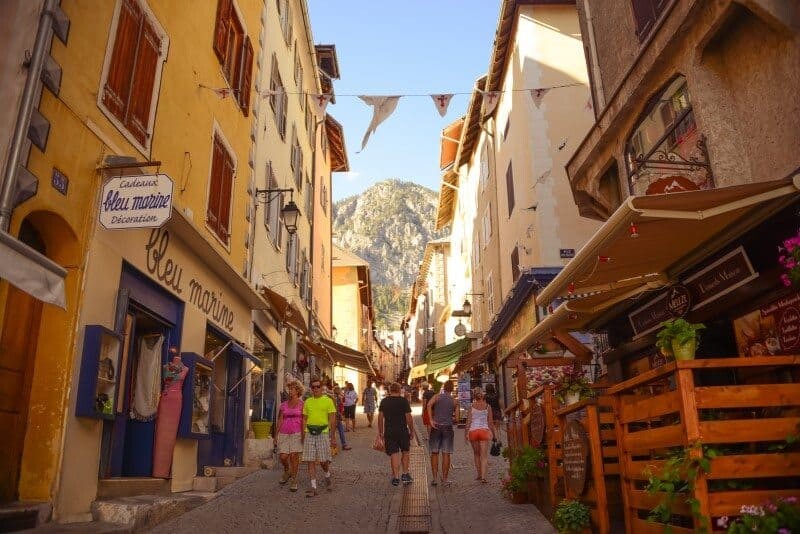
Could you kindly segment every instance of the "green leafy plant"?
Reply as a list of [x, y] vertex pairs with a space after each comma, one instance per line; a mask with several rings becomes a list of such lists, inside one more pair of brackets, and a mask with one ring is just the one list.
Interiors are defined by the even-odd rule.
[[591, 526], [591, 516], [589, 507], [577, 500], [563, 499], [557, 506], [554, 515], [554, 526], [560, 534], [576, 534]]
[[529, 446], [525, 446], [516, 453], [510, 465], [510, 475], [514, 478], [520, 480], [523, 484], [533, 477], [542, 477], [546, 474], [547, 461], [546, 452], [542, 449]]
[[[649, 512], [648, 521], [664, 523], [665, 532], [671, 532], [670, 522], [673, 515], [673, 506], [680, 499], [691, 507], [692, 513], [699, 523], [695, 530], [697, 532], [705, 532], [703, 517], [700, 511], [700, 503], [694, 496], [694, 489], [697, 477], [701, 474], [710, 473], [710, 461], [719, 455], [719, 450], [697, 443], [691, 446], [671, 452], [668, 456], [660, 473], [656, 474], [650, 469], [645, 470], [644, 474], [649, 478], [645, 490], [651, 494], [664, 494], [661, 502]], [[699, 455], [693, 451], [700, 451]]]
[[741, 506], [740, 516], [732, 521], [726, 515], [717, 519], [717, 526], [726, 529], [727, 534], [749, 534], [753, 532], [777, 534], [788, 534], [800, 532], [800, 507], [797, 497], [787, 497], [769, 501], [762, 506], [750, 505]]
[[793, 449], [796, 445], [800, 445], [800, 425], [798, 425], [798, 430], [796, 433], [787, 435], [786, 440], [782, 443], [770, 445], [768, 448], [769, 451], [784, 451], [787, 449]]
[[680, 347], [684, 346], [693, 342], [699, 344], [699, 331], [706, 328], [702, 323], [692, 324], [681, 318], [677, 318], [666, 321], [662, 323], [662, 329], [657, 334], [656, 346], [660, 349], [661, 353], [667, 356], [673, 356], [675, 351]]
[[594, 392], [589, 381], [586, 377], [584, 372], [581, 366], [577, 365], [564, 371], [560, 380], [557, 384], [555, 394], [561, 403], [565, 403], [567, 396], [571, 394], [577, 394], [580, 399], [592, 397]]
[[511, 499], [513, 494], [522, 492], [526, 490], [525, 480], [519, 480], [515, 478], [510, 475], [508, 475], [501, 480], [501, 491], [504, 496]]

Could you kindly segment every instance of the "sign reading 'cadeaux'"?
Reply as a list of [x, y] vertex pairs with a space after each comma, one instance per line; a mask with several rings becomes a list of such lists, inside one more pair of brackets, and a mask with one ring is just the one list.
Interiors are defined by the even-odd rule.
[[103, 227], [110, 230], [119, 229], [159, 228], [171, 217], [173, 189], [173, 180], [165, 174], [150, 175], [122, 176], [109, 179], [103, 186], [101, 199], [99, 220]]

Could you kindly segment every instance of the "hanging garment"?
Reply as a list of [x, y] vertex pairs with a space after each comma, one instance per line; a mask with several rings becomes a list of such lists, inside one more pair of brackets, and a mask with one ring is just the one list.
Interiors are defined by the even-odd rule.
[[130, 418], [140, 421], [150, 421], [154, 419], [158, 408], [161, 385], [161, 370], [162, 348], [164, 340], [163, 334], [157, 337], [141, 338], [140, 347], [130, 412]]
[[162, 478], [169, 478], [171, 473], [171, 467], [182, 407], [182, 389], [184, 380], [188, 372], [188, 367], [180, 363], [171, 363], [165, 366], [165, 386], [158, 407], [158, 416], [156, 421], [155, 438], [153, 453], [153, 477]]

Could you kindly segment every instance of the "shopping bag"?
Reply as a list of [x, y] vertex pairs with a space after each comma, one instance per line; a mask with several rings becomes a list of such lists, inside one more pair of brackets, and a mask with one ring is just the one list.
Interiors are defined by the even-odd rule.
[[493, 440], [492, 443], [490, 450], [490, 455], [495, 456], [500, 456], [502, 447], [502, 443], [501, 442], [497, 440]]
[[383, 452], [385, 451], [385, 443], [382, 437], [378, 435], [376, 437], [372, 447], [375, 450]]

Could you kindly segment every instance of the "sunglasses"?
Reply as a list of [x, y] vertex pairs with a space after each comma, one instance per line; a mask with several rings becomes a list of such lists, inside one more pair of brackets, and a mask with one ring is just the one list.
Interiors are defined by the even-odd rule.
[[310, 387], [313, 389], [321, 388], [321, 384], [315, 384], [317, 385], [312, 384]]

